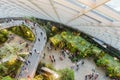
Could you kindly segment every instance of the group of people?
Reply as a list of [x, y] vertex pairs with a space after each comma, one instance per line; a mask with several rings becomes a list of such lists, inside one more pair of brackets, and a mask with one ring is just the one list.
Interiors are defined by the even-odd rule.
[[[31, 64], [30, 60], [26, 60], [28, 61], [24, 61], [24, 64], [22, 68], [23, 71], [28, 72], [28, 71], [27, 67], [24, 66], [29, 66], [29, 64]], [[30, 50], [29, 55], [30, 56], [32, 56], [32, 52]], [[21, 71], [19, 75], [22, 76]]]
[[71, 66], [71, 69], [73, 69], [77, 71], [79, 70], [80, 66], [80, 65], [84, 65], [84, 60], [81, 60], [77, 62]]
[[80, 70], [79, 69], [79, 66], [84, 64], [84, 60], [83, 60], [76, 62], [76, 71]]
[[62, 59], [66, 58], [66, 54], [69, 54], [69, 51], [66, 49], [62, 49], [61, 51], [60, 58], [59, 56], [60, 60], [64, 60]]
[[14, 20], [10, 18], [7, 18], [4, 20], [6, 23], [13, 22]]
[[100, 73], [94, 73], [86, 75], [85, 76], [85, 80], [98, 80], [99, 74]]
[[54, 55], [49, 55], [49, 57], [52, 63], [56, 62], [55, 57], [54, 59]]

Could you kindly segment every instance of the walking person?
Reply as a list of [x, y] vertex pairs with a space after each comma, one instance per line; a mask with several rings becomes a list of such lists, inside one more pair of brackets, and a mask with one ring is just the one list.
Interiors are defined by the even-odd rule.
[[65, 56], [65, 51], [63, 54], [63, 55], [65, 59], [66, 54]]
[[27, 79], [28, 80], [32, 80], [30, 76], [28, 74]]
[[65, 52], [62, 48], [62, 52], [61, 50], [63, 56], [64, 56], [65, 59]]
[[52, 64], [53, 62], [53, 60], [51, 59]]
[[56, 62], [55, 58], [54, 61], [55, 62]]
[[40, 41], [40, 39], [38, 38], [39, 43]]
[[46, 54], [44, 52], [43, 56], [43, 60], [45, 58]]
[[37, 52], [35, 48], [34, 50], [36, 52]]
[[56, 59], [55, 61], [54, 55], [52, 55], [53, 61], [56, 62]]
[[83, 66], [84, 62], [83, 60], [81, 64], [82, 64]]
[[94, 77], [95, 80], [98, 78], [99, 74], [100, 73], [96, 73]]
[[85, 75], [85, 80], [87, 80], [87, 75]]
[[46, 40], [46, 37], [44, 37], [44, 40]]
[[25, 64], [28, 65], [28, 64], [25, 60]]
[[28, 70], [26, 67], [24, 70], [27, 74]]
[[52, 63], [53, 63], [53, 60], [51, 55], [49, 55], [49, 57]]
[[33, 23], [33, 25], [34, 27], [36, 23]]
[[43, 35], [42, 31], [40, 34]]
[[76, 68], [77, 72], [79, 69], [79, 65], [77, 63]]
[[22, 25], [24, 25], [24, 22], [22, 22]]
[[28, 59], [28, 63], [32, 63], [29, 61]]
[[52, 55], [53, 60], [54, 59], [54, 55]]

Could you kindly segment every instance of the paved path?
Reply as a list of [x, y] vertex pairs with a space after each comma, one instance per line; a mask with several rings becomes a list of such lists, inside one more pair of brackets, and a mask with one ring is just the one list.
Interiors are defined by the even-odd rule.
[[[74, 66], [73, 71], [74, 69], [74, 75], [75, 79], [73, 80], [85, 80], [85, 75], [87, 75], [93, 73], [93, 69], [95, 69], [95, 73], [99, 73], [99, 76], [97, 80], [112, 80], [108, 77], [106, 77], [105, 72], [105, 70], [101, 67], [97, 67], [93, 59], [94, 58], [87, 58], [80, 60], [81, 61], [77, 63], [79, 63], [79, 68], [80, 69], [76, 70], [77, 68], [75, 64], [77, 64], [72, 62], [71, 61], [68, 57], [68, 55], [66, 55], [66, 57], [61, 61], [59, 58], [61, 54], [61, 49], [58, 49], [58, 47], [55, 51], [55, 48], [52, 48], [52, 50], [48, 50], [49, 43], [47, 43], [46, 47], [44, 49], [43, 53], [46, 53], [46, 54], [45, 58], [41, 59], [41, 62], [45, 62], [44, 63], [53, 65], [56, 70], [58, 70], [66, 68], [72, 69], [70, 68]], [[49, 57], [50, 55], [54, 55], [54, 57], [56, 61], [57, 62], [52, 63]], [[84, 65], [81, 64], [81, 63], [84, 59], [85, 64], [84, 62]], [[44, 56], [43, 54], [41, 55]]]
[[[18, 80], [19, 80], [23, 78], [27, 79], [28, 77], [32, 79], [34, 76], [39, 62], [41, 57], [41, 53], [45, 45], [46, 41], [46, 32], [37, 25], [39, 24], [35, 24], [35, 25], [31, 22], [29, 22], [25, 23], [24, 20], [15, 20], [17, 21], [12, 21], [7, 23], [5, 22], [6, 23], [1, 23], [0, 28], [0, 29], [9, 28], [10, 27], [22, 25], [24, 21], [24, 25], [25, 25], [32, 30], [35, 36], [35, 40], [32, 50], [30, 51], [32, 54], [31, 56], [29, 53], [27, 60], [26, 61], [21, 68], [20, 72], [17, 76]], [[34, 28], [34, 29], [31, 28], [35, 27]], [[41, 33], [42, 31], [42, 35]], [[39, 41], [38, 39], [39, 37]]]

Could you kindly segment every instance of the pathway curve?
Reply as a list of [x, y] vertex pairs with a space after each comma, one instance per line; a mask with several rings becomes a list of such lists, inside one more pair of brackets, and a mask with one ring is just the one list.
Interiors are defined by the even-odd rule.
[[[17, 76], [18, 80], [22, 79], [23, 78], [27, 79], [30, 78], [32, 79], [34, 77], [38, 64], [40, 60], [42, 51], [45, 45], [47, 39], [45, 30], [44, 30], [41, 28], [40, 28], [38, 24], [35, 24], [31, 22], [27, 22], [27, 23], [23, 20], [14, 20], [16, 21], [13, 20], [7, 23], [5, 23], [7, 22], [1, 23], [0, 28], [1, 29], [7, 28], [15, 26], [19, 26], [23, 24], [27, 26], [27, 27], [31, 29], [35, 36], [35, 39], [33, 47], [31, 51], [29, 51], [33, 54], [29, 54], [25, 63], [23, 63], [23, 66], [22, 66], [20, 71], [18, 75]], [[35, 27], [34, 28], [34, 29], [31, 28]]]

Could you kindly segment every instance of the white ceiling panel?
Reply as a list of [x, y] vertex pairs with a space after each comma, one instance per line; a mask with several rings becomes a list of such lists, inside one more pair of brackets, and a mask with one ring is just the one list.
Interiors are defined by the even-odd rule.
[[[120, 44], [120, 18], [119, 20], [120, 14], [118, 10], [118, 12], [112, 9], [110, 9], [114, 7], [113, 6], [111, 7], [112, 1], [115, 6], [114, 0], [112, 0], [110, 2], [101, 4], [102, 2], [106, 2], [110, 0], [100, 0], [102, 1], [97, 0], [97, 2], [90, 0], [86, 1], [88, 0], [0, 0], [0, 18], [9, 17], [21, 17], [30, 16], [39, 18], [53, 21], [65, 24], [66, 25], [68, 25], [74, 28], [76, 28], [94, 37], [98, 38], [103, 41], [104, 41], [109, 44], [110, 44], [116, 48], [120, 47], [118, 46], [120, 45], [116, 45], [118, 41]], [[114, 21], [112, 21], [108, 19], [112, 19]], [[77, 15], [82, 14], [79, 16]], [[115, 1], [119, 1], [117, 0], [115, 0]], [[117, 5], [118, 7], [118, 2]], [[109, 8], [110, 6], [111, 8]], [[111, 13], [113, 14], [110, 14]], [[79, 17], [76, 17], [77, 16]]]

